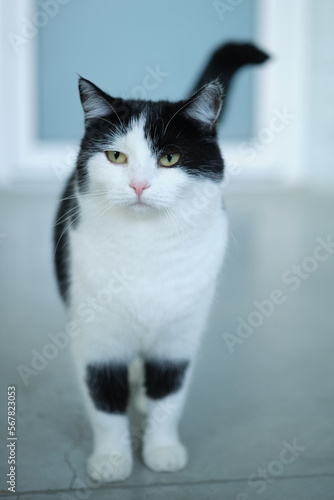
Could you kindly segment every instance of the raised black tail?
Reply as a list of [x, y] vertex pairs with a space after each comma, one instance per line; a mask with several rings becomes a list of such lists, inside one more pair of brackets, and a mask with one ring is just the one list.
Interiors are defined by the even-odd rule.
[[222, 118], [226, 103], [226, 97], [229, 93], [229, 89], [233, 77], [238, 70], [245, 65], [254, 64], [261, 64], [271, 57], [252, 43], [241, 43], [231, 42], [223, 45], [216, 49], [208, 63], [202, 72], [193, 89], [193, 93], [207, 83], [211, 82], [212, 80], [219, 79], [224, 89], [224, 104], [220, 119]]

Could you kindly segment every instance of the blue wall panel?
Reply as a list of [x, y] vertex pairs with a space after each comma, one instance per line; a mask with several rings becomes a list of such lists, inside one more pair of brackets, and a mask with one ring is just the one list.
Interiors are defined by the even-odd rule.
[[[162, 98], [175, 99], [184, 98], [192, 87], [195, 79], [213, 49], [222, 42], [232, 39], [249, 40], [254, 39], [256, 0], [244, 0], [239, 3], [235, 0], [208, 1], [204, 0], [143, 0], [139, 1], [131, 0], [69, 0], [69, 2], [59, 6], [59, 10], [38, 33], [38, 74], [39, 138], [51, 140], [79, 139], [83, 130], [83, 118], [77, 90], [77, 75], [81, 74], [115, 96], [138, 96], [154, 100]], [[225, 139], [238, 139], [247, 137], [252, 133], [253, 81], [251, 70], [243, 70], [236, 81], [221, 132]], [[147, 76], [158, 67], [165, 74], [155, 80]], [[224, 14], [219, 16], [215, 7], [220, 4], [229, 7]], [[40, 8], [37, 1], [36, 9]]]

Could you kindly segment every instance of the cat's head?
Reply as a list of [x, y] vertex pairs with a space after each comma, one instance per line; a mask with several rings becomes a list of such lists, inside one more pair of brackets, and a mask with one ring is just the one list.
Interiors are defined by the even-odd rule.
[[181, 200], [187, 199], [205, 182], [220, 182], [223, 175], [223, 162], [217, 141], [216, 126], [222, 103], [222, 88], [217, 81], [207, 84], [189, 99], [177, 102], [159, 101], [126, 100], [112, 97], [87, 80], [80, 77], [79, 84], [80, 96], [85, 115], [85, 134], [82, 140], [77, 166], [79, 185], [82, 192], [96, 193], [107, 198], [111, 205], [129, 207], [136, 211], [171, 208]]

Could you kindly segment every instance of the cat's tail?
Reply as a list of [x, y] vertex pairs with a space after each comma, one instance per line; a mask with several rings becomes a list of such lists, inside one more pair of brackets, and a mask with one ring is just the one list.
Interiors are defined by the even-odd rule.
[[[266, 53], [251, 43], [244, 43], [230, 42], [218, 47], [212, 55], [197, 81], [195, 86], [194, 86], [192, 94], [209, 82], [218, 79], [223, 86], [224, 92], [224, 102], [226, 105], [226, 97], [229, 93], [229, 89], [234, 75], [241, 68], [246, 65], [255, 64], [262, 64], [271, 57]], [[223, 113], [221, 113], [220, 118], [221, 119]], [[223, 112], [225, 107], [223, 106]]]

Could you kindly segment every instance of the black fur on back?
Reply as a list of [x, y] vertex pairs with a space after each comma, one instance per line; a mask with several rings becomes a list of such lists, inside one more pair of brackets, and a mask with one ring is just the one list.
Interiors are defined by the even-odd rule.
[[68, 240], [68, 231], [70, 226], [77, 227], [79, 220], [79, 208], [76, 196], [75, 195], [75, 188], [76, 184], [75, 180], [76, 176], [76, 172], [73, 172], [67, 183], [57, 212], [54, 230], [54, 255], [55, 267], [58, 285], [61, 296], [65, 303], [69, 300], [68, 294], [70, 278], [69, 271], [70, 263], [69, 263]]

